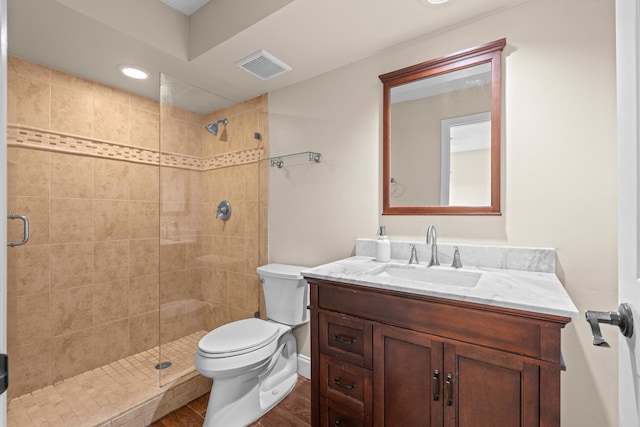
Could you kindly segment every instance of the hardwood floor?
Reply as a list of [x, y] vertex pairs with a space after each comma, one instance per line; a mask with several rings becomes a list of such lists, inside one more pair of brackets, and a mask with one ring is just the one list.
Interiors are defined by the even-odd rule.
[[[293, 391], [274, 408], [257, 421], [249, 426], [251, 427], [310, 427], [310, 381], [300, 376]], [[205, 415], [209, 397], [208, 393], [182, 407], [168, 414], [151, 425], [153, 427], [199, 427], [203, 425]]]

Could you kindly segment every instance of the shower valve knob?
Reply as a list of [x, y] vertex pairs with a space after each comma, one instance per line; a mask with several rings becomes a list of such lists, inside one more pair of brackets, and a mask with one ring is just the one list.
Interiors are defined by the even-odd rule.
[[222, 200], [219, 204], [216, 210], [216, 218], [218, 218], [224, 221], [228, 220], [230, 218], [231, 214], [231, 207], [230, 203], [226, 200]]

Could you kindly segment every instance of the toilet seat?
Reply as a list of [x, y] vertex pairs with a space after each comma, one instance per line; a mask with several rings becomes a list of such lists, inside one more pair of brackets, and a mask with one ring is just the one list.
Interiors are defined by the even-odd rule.
[[250, 318], [234, 322], [218, 327], [204, 336], [199, 342], [198, 346], [199, 352], [203, 357], [212, 358], [220, 358], [236, 356], [252, 352], [260, 349], [268, 345], [276, 339], [280, 330], [277, 324], [254, 318]]

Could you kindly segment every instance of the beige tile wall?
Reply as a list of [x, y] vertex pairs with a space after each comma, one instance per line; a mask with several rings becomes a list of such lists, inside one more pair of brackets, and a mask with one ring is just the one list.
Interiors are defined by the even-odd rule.
[[[9, 194], [8, 207], [10, 211], [28, 215], [31, 223], [31, 236], [29, 244], [9, 250], [9, 351], [12, 356], [12, 380], [11, 395], [15, 396], [112, 361], [158, 344], [149, 316], [154, 317], [157, 329], [158, 294], [158, 214], [157, 191], [138, 192], [129, 190], [136, 187], [138, 181], [155, 182], [150, 188], [157, 188], [157, 167], [124, 162], [9, 147], [10, 170], [9, 181], [15, 183]], [[19, 241], [22, 233], [21, 225], [12, 220], [9, 224], [9, 239]], [[20, 185], [30, 181], [29, 176], [33, 171], [35, 185]], [[136, 227], [141, 221], [146, 225]]]
[[[209, 304], [205, 329], [210, 330], [227, 322], [253, 316], [257, 310], [264, 316], [261, 287], [256, 271], [257, 267], [267, 262], [267, 230], [268, 172], [267, 161], [204, 171], [202, 175], [202, 230], [203, 242], [200, 266], [202, 275], [202, 298]], [[227, 126], [221, 126], [218, 135], [205, 134], [202, 146], [204, 158], [263, 147], [265, 157], [268, 152], [267, 96], [263, 95], [228, 108], [205, 115], [202, 125], [225, 118], [229, 120]], [[228, 200], [232, 208], [232, 214], [228, 222], [215, 218], [216, 208], [221, 200]], [[255, 132], [261, 135], [257, 140], [254, 136]]]
[[123, 144], [158, 150], [159, 142], [158, 136], [160, 124], [158, 102], [121, 91], [56, 70], [33, 63], [10, 55], [8, 62], [8, 123], [28, 126]]
[[[250, 316], [259, 308], [260, 290], [255, 268], [266, 261], [266, 169], [261, 163], [205, 171], [170, 168], [113, 159], [13, 146], [9, 147], [9, 212], [28, 215], [32, 227], [29, 245], [9, 250], [8, 336], [12, 382], [9, 392], [11, 398], [128, 355], [203, 329], [210, 329], [229, 320]], [[14, 57], [9, 57], [9, 124], [158, 151], [160, 132], [163, 150], [199, 159], [267, 145], [266, 95], [217, 113], [228, 117], [230, 123], [216, 138], [201, 130], [214, 116], [203, 117], [95, 83]], [[214, 210], [221, 197], [232, 201], [233, 218], [225, 223], [214, 218]], [[21, 240], [21, 223], [9, 222], [9, 240]], [[262, 140], [252, 139], [255, 131], [262, 133]]]

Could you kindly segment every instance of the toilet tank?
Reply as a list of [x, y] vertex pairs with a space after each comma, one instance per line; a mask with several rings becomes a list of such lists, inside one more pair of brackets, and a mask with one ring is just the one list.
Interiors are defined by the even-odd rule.
[[274, 263], [266, 265], [257, 268], [257, 272], [260, 277], [264, 292], [266, 309], [266, 316], [270, 319], [280, 323], [292, 326], [299, 325], [308, 322], [310, 317], [307, 307], [309, 303], [309, 286], [300, 273], [305, 267]]

